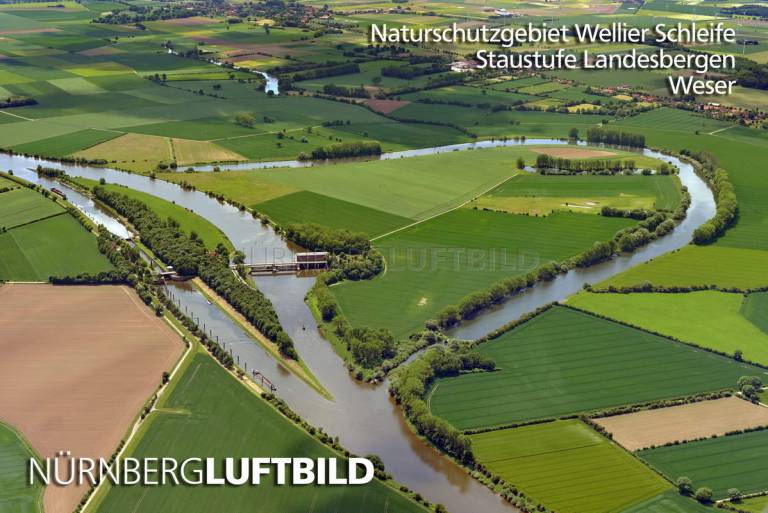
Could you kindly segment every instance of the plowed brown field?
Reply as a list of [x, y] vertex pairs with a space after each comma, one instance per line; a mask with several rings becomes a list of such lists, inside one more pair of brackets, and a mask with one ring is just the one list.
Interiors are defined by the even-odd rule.
[[750, 403], [735, 397], [699, 402], [680, 406], [644, 411], [594, 420], [613, 435], [613, 439], [630, 451], [634, 451], [655, 445], [657, 446], [676, 441], [694, 440], [715, 435], [722, 435], [726, 432], [768, 425], [768, 408]]
[[[148, 309], [131, 289], [122, 286], [74, 287], [57, 287], [46, 285], [10, 284], [0, 288], [0, 419], [18, 429], [44, 459], [66, 449], [77, 457], [110, 457], [134, 419], [161, 381], [163, 371], [171, 369], [184, 349], [180, 338]], [[68, 513], [73, 511], [86, 488], [49, 486], [44, 493], [45, 513]]]

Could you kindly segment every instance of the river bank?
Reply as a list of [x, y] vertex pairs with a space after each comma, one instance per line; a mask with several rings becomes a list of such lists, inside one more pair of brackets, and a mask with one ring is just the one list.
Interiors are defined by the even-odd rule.
[[[329, 401], [300, 379], [277, 364], [269, 352], [253, 343], [248, 335], [224, 313], [188, 284], [172, 284], [175, 295], [189, 311], [226, 339], [227, 347], [231, 347], [249, 367], [263, 369], [278, 386], [278, 395], [309, 422], [339, 437], [344, 446], [359, 454], [378, 453], [393, 477], [433, 501], [449, 505], [453, 513], [473, 513], [480, 508], [490, 512], [514, 511], [511, 507], [461, 468], [416, 436], [387, 392], [386, 385], [374, 386], [357, 382], [348, 374], [343, 361], [323, 337], [304, 298], [316, 279], [312, 277], [264, 275], [253, 278], [259, 288], [272, 302], [284, 328], [294, 340], [299, 353], [335, 400]], [[647, 154], [678, 165], [681, 180], [691, 193], [692, 203], [686, 219], [670, 234], [626, 257], [621, 257], [592, 268], [574, 270], [548, 283], [538, 285], [494, 310], [463, 326], [452, 335], [464, 338], [475, 338], [544, 304], [562, 299], [581, 289], [584, 283], [593, 283], [687, 244], [694, 229], [714, 213], [714, 200], [710, 191], [694, 172], [691, 166], [675, 158], [647, 150]], [[119, 183], [177, 203], [198, 213], [222, 229], [238, 249], [243, 250], [249, 262], [276, 261], [293, 256], [294, 250], [271, 227], [263, 225], [249, 213], [219, 201], [199, 191], [184, 190], [174, 184], [113, 170], [53, 164], [69, 174]], [[42, 161], [4, 154], [0, 159], [0, 167], [17, 169], [34, 167]], [[542, 144], [541, 140], [497, 142], [496, 146], [516, 144]], [[432, 152], [455, 151], [441, 146]], [[546, 140], [546, 144], [564, 144], [556, 140]]]

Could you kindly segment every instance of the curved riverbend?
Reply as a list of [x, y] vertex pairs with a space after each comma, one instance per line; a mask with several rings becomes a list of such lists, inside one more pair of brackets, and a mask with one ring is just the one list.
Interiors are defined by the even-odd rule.
[[[431, 500], [449, 505], [452, 513], [509, 512], [515, 509], [472, 478], [460, 467], [437, 452], [412, 433], [403, 416], [388, 394], [386, 387], [361, 384], [350, 377], [341, 360], [319, 333], [315, 322], [303, 299], [315, 278], [283, 275], [256, 277], [257, 285], [271, 299], [286, 330], [292, 337], [303, 360], [335, 398], [334, 402], [326, 400], [285, 369], [246, 335], [237, 325], [190, 286], [182, 284], [173, 288], [174, 296], [186, 310], [206, 324], [240, 358], [240, 365], [261, 370], [278, 386], [278, 394], [296, 411], [314, 425], [323, 427], [328, 433], [339, 436], [343, 445], [358, 454], [378, 453], [394, 477]], [[635, 252], [594, 267], [572, 271], [548, 283], [538, 285], [496, 309], [455, 330], [454, 337], [475, 338], [546, 303], [564, 298], [580, 289], [584, 283], [593, 283], [688, 244], [695, 228], [714, 214], [715, 205], [712, 193], [688, 163], [645, 149], [644, 154], [671, 162], [679, 168], [681, 181], [690, 190], [692, 203], [686, 219], [670, 234]], [[62, 165], [18, 156], [0, 155], [0, 166], [47, 187], [48, 182], [27, 169], [42, 164], [63, 168], [68, 174], [119, 183], [182, 205], [205, 217], [223, 230], [237, 248], [244, 250], [249, 261], [290, 259], [294, 249], [273, 231], [248, 214], [197, 191], [186, 191], [171, 183], [109, 169]], [[494, 141], [387, 154], [382, 158], [397, 158], [474, 148], [528, 144], [563, 144], [562, 140]], [[70, 198], [75, 204], [88, 203], [87, 199], [74, 193]]]

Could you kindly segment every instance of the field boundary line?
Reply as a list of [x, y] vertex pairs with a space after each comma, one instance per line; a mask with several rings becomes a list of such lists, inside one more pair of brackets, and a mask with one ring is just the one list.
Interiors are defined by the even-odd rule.
[[463, 207], [477, 198], [489, 192], [494, 189], [499, 187], [517, 175], [517, 173], [513, 173], [513, 174], [505, 178], [501, 181], [490, 187], [476, 194], [471, 198], [456, 206], [447, 210], [435, 214], [426, 218], [401, 227], [370, 239], [371, 242], [378, 240], [393, 234], [412, 227], [457, 210]]
[[[193, 351], [197, 351], [194, 341], [187, 342], [186, 335], [164, 315], [162, 322], [169, 326], [182, 339], [181, 342], [186, 345], [186, 350], [178, 360], [168, 376], [168, 380], [156, 393], [154, 402], [150, 412], [157, 411], [155, 406], [164, 395], [169, 388], [179, 370], [189, 357]], [[151, 420], [149, 415], [143, 418], [139, 414], [138, 417], [133, 423], [121, 449], [115, 455], [116, 461], [127, 451], [145, 423]], [[100, 491], [109, 480], [104, 478], [95, 486], [83, 505], [80, 511], [84, 512], [88, 511], [88, 507], [95, 499]], [[123, 285], [123, 289], [130, 295], [130, 294]]]
[[14, 117], [27, 121], [32, 121], [32, 122], [36, 121], [36, 119], [28, 118], [20, 115], [14, 114], [5, 110], [0, 110], [1, 113]]

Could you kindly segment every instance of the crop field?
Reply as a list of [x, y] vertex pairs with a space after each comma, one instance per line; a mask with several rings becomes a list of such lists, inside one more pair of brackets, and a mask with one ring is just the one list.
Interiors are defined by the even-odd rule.
[[17, 145], [13, 147], [14, 151], [24, 154], [43, 155], [59, 158], [73, 154], [77, 152], [110, 140], [121, 135], [119, 132], [88, 129], [72, 133], [53, 137], [29, 143]]
[[762, 496], [744, 500], [738, 505], [739, 509], [746, 511], [750, 513], [765, 513], [768, 509], [768, 495]]
[[696, 487], [706, 486], [712, 489], [716, 498], [725, 498], [728, 489], [735, 488], [746, 494], [768, 490], [768, 429], [743, 434], [720, 437], [673, 446], [658, 448], [639, 452], [638, 455], [669, 478], [674, 479], [680, 476], [688, 476]]
[[[581, 292], [567, 300], [571, 305], [678, 339], [732, 355], [737, 350], [742, 351], [744, 359], [768, 366], [768, 334], [752, 321], [750, 317], [758, 320], [768, 316], [768, 306], [761, 298], [750, 300], [741, 294], [712, 291], [673, 294], [663, 293], [610, 294]], [[748, 309], [749, 316], [744, 313]], [[675, 311], [675, 315], [667, 314]]]
[[385, 233], [413, 222], [413, 220], [378, 210], [307, 191], [301, 191], [257, 204], [253, 207], [258, 211], [266, 214], [280, 225], [311, 222], [332, 228], [341, 228], [364, 233], [370, 237]]
[[76, 275], [83, 273], [94, 273], [110, 270], [112, 265], [98, 250], [95, 237], [81, 226], [79, 222], [66, 213], [12, 229], [0, 235], [0, 280], [27, 281], [47, 281], [50, 276]]
[[[512, 175], [516, 158], [521, 155], [530, 158], [533, 154], [528, 148], [511, 147], [469, 152], [455, 152], [409, 158], [406, 169], [398, 159], [370, 161], [304, 168], [212, 173], [185, 173], [181, 175], [164, 174], [163, 177], [175, 181], [183, 181], [196, 185], [199, 189], [223, 194], [249, 206], [284, 195], [286, 191], [303, 190], [411, 219], [421, 220], [457, 206], [490, 189]], [[263, 189], [265, 197], [260, 198]]]
[[570, 128], [578, 128], [582, 134], [589, 128], [597, 125], [600, 121], [599, 116], [581, 115], [531, 111], [504, 111], [494, 112], [477, 108], [451, 105], [412, 103], [395, 112], [399, 120], [419, 120], [455, 123], [480, 136], [491, 137], [511, 134], [542, 138], [567, 138]]
[[755, 326], [768, 335], [768, 292], [756, 292], [748, 295], [743, 304], [740, 313], [749, 320]]
[[768, 278], [761, 270], [768, 266], [768, 251], [731, 248], [712, 245], [714, 246], [687, 246], [677, 251], [664, 255], [644, 264], [632, 268], [598, 284], [596, 289], [605, 289], [611, 286], [618, 287], [639, 285], [647, 282], [657, 285], [685, 287], [689, 286], [714, 284], [724, 288], [752, 289], [768, 286]]
[[42, 513], [42, 496], [43, 488], [38, 481], [33, 487], [27, 484], [25, 478], [29, 458], [35, 457], [34, 453], [17, 432], [0, 422], [0, 510], [19, 513]]
[[[171, 457], [181, 460], [194, 456], [223, 457], [250, 457], [267, 454], [271, 457], [337, 457], [331, 450], [297, 427], [222, 369], [212, 358], [202, 352], [196, 354], [175, 388], [159, 405], [143, 435], [132, 451], [132, 457]], [[221, 487], [123, 487], [110, 489], [96, 510], [111, 513], [136, 513], [161, 511], [190, 513], [243, 508], [256, 504], [265, 511], [279, 511], [287, 513], [305, 513], [310, 503], [315, 511], [418, 512], [427, 511], [391, 488], [376, 480], [367, 485], [354, 487], [322, 486], [278, 487], [271, 479], [259, 486]]]
[[[81, 457], [109, 457], [146, 401], [160, 383], [162, 372], [170, 369], [181, 353], [182, 345], [178, 336], [146, 307], [133, 290], [120, 286], [89, 287], [9, 284], [0, 288], [0, 327], [3, 333], [0, 344], [4, 356], [0, 361], [0, 385], [5, 392], [0, 397], [1, 420], [15, 427], [42, 458], [51, 457], [64, 447]], [[45, 512], [50, 513], [68, 513], [75, 508], [86, 488], [75, 486], [49, 486], [44, 493]]]
[[493, 359], [500, 371], [470, 374], [438, 380], [431, 393], [432, 412], [462, 429], [480, 428], [609, 408], [621, 405], [677, 397], [702, 392], [734, 387], [739, 377], [760, 371], [753, 367], [609, 321], [563, 307], [554, 307], [521, 326], [494, 340], [478, 346], [478, 352]]
[[64, 208], [52, 200], [44, 197], [39, 193], [26, 188], [21, 187], [16, 189], [3, 193], [2, 200], [2, 204], [0, 204], [0, 226], [10, 229], [19, 226], [27, 224], [42, 219], [62, 214], [65, 212]]
[[[112, 192], [117, 192], [143, 202], [163, 220], [171, 218], [178, 222], [182, 230], [189, 234], [195, 232], [208, 248], [215, 249], [220, 243], [232, 251], [233, 246], [220, 229], [201, 216], [178, 205], [171, 203], [149, 194], [127, 188], [123, 186], [106, 183], [103, 187]], [[73, 181], [88, 189], [100, 184], [96, 181], [83, 178], [72, 178]]]
[[668, 490], [652, 498], [625, 509], [622, 513], [711, 513], [712, 508], [703, 505], [691, 498], [686, 497], [682, 495], [676, 490]]
[[569, 210], [575, 212], [599, 214], [603, 206], [610, 206], [620, 208], [655, 208], [672, 211], [680, 201], [680, 187], [678, 179], [672, 176], [643, 176], [639, 175], [599, 176], [563, 176], [520, 173], [499, 187], [473, 201], [470, 205], [479, 208], [486, 208], [514, 213], [527, 213], [545, 215], [554, 210]]
[[[469, 140], [465, 135], [446, 127], [433, 127], [437, 137], [422, 127], [397, 129], [400, 124], [361, 107], [309, 97], [281, 95], [272, 99], [261, 91], [251, 73], [224, 69], [206, 62], [165, 54], [160, 45], [171, 39], [183, 50], [203, 43], [214, 55], [246, 68], [266, 69], [291, 62], [288, 56], [309, 62], [324, 62], [334, 55], [344, 58], [336, 43], [349, 50], [366, 39], [353, 33], [308, 38], [299, 28], [274, 28], [268, 32], [250, 25], [231, 26], [222, 18], [204, 18], [205, 23], [179, 23], [175, 20], [148, 22], [139, 38], [130, 25], [89, 23], [96, 14], [80, 7], [65, 17], [66, 10], [41, 8], [0, 15], [1, 96], [21, 95], [33, 98], [38, 104], [3, 111], [0, 136], [3, 146], [19, 152], [56, 157], [75, 156], [92, 159], [104, 158], [118, 167], [146, 173], [173, 157], [160, 141], [124, 138], [125, 132], [193, 140], [212, 140], [247, 134], [233, 122], [236, 114], [253, 113], [259, 122], [254, 132], [304, 129], [337, 119], [352, 126], [348, 138], [378, 139], [387, 149], [407, 149], [429, 145], [436, 138], [443, 144]], [[296, 157], [304, 148], [296, 144], [260, 144], [262, 140], [242, 141], [234, 148], [234, 141], [227, 144], [183, 146], [177, 152], [180, 164], [248, 159], [273, 160]], [[298, 82], [301, 87], [320, 88], [326, 83], [356, 87], [363, 83], [372, 84], [384, 66], [403, 62], [380, 59], [362, 63], [363, 73]], [[385, 76], [371, 90], [425, 82], [432, 76], [424, 75], [409, 81]], [[390, 125], [385, 129], [374, 129], [372, 125]], [[309, 151], [321, 143], [311, 140]], [[164, 80], [147, 80], [156, 74]], [[357, 122], [369, 125], [355, 130]], [[108, 11], [121, 8], [105, 6]]]
[[704, 401], [672, 407], [649, 410], [609, 417], [594, 419], [597, 423], [611, 433], [612, 439], [630, 451], [635, 451], [678, 441], [686, 441], [715, 436], [722, 436], [729, 432], [768, 426], [768, 409], [736, 397], [730, 397], [721, 399]]
[[342, 283], [332, 288], [344, 314], [353, 326], [387, 327], [397, 336], [405, 335], [422, 327], [425, 321], [432, 318], [445, 307], [456, 303], [470, 293], [484, 290], [504, 278], [526, 273], [550, 261], [562, 261], [592, 246], [595, 241], [609, 239], [619, 230], [632, 224], [629, 220], [559, 212], [546, 217], [525, 216], [465, 209], [458, 209], [378, 240], [374, 243], [387, 261], [387, 272], [368, 281]]
[[669, 489], [671, 485], [620, 448], [578, 420], [567, 420], [503, 430], [492, 431], [471, 436], [474, 452], [478, 460], [491, 470], [517, 486], [524, 492], [538, 499], [554, 511], [566, 511], [574, 513], [617, 513], [632, 505], [646, 500]]

